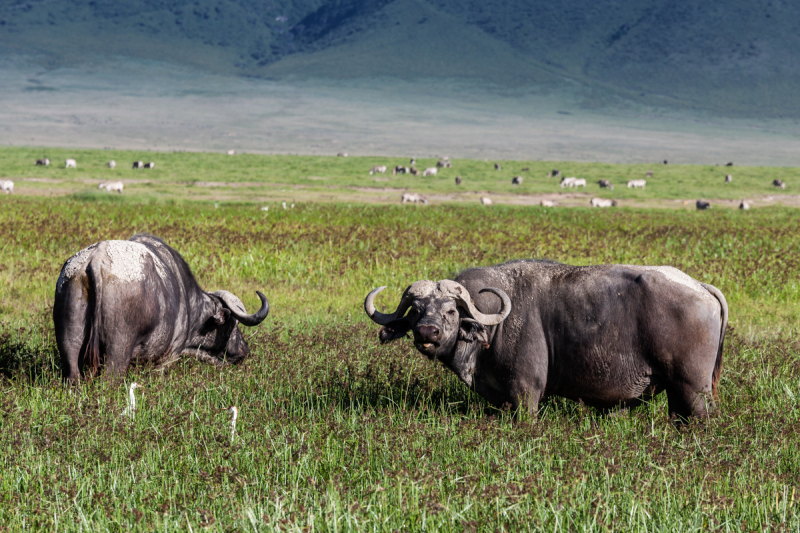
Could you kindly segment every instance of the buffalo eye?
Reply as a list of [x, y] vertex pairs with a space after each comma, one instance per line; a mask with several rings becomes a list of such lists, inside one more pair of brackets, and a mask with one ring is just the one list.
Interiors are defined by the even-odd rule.
[[456, 314], [456, 310], [452, 309], [451, 309], [447, 311], [448, 316], [449, 315], [452, 316]]

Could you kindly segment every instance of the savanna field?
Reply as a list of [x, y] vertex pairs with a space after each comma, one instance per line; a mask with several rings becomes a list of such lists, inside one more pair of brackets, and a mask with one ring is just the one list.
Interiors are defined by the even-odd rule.
[[[473, 201], [433, 202], [428, 206], [398, 205], [402, 190], [451, 195], [456, 173], [474, 195], [558, 193], [557, 182], [544, 177], [547, 171], [570, 163], [504, 162], [500, 173], [484, 161], [455, 161], [436, 182], [407, 177], [377, 183], [365, 172], [375, 164], [403, 164], [400, 158], [315, 158], [280, 156], [83, 152], [51, 151], [52, 168], [32, 167], [42, 150], [2, 149], [0, 178], [16, 181], [15, 195], [0, 195], [1, 250], [0, 275], [0, 529], [11, 531], [540, 531], [797, 531], [800, 527], [800, 344], [797, 337], [800, 320], [800, 216], [795, 208], [776, 205], [741, 211], [717, 207], [709, 211], [627, 207], [624, 201], [670, 201], [703, 196], [712, 200], [773, 195], [770, 178], [780, 172], [788, 187], [799, 183], [795, 169], [659, 166], [646, 191], [626, 190], [623, 180], [641, 177], [651, 166], [574, 164], [574, 176], [613, 179], [616, 191], [587, 190], [584, 207], [482, 206]], [[556, 397], [541, 404], [537, 420], [493, 408], [450, 373], [416, 352], [410, 340], [380, 346], [376, 326], [363, 314], [363, 299], [374, 286], [389, 285], [376, 301], [380, 310], [393, 310], [403, 289], [416, 280], [449, 278], [465, 268], [533, 257], [580, 265], [610, 263], [671, 265], [724, 291], [730, 310], [717, 412], [679, 428], [668, 420], [665, 394], [635, 410], [604, 413]], [[98, 240], [125, 239], [140, 231], [159, 236], [184, 255], [203, 289], [233, 291], [251, 311], [257, 308], [256, 289], [268, 296], [272, 311], [262, 326], [243, 330], [253, 353], [243, 364], [221, 370], [187, 358], [165, 369], [134, 367], [122, 380], [104, 375], [71, 388], [62, 384], [51, 313], [56, 280], [65, 259]], [[368, 203], [355, 197], [376, 186], [390, 189], [391, 203]], [[130, 382], [139, 382], [136, 419], [122, 417]], [[122, 196], [96, 190], [100, 179], [130, 179]], [[621, 199], [618, 209], [590, 209], [587, 199], [594, 195]], [[156, 160], [152, 174], [129, 170], [129, 160]], [[531, 168], [521, 190], [510, 186], [518, 166]], [[235, 437], [231, 439], [227, 406], [241, 409]], [[62, 155], [79, 160], [72, 174], [63, 169]], [[196, 181], [247, 184], [198, 188]], [[724, 189], [723, 176], [733, 172], [735, 189]], [[113, 157], [121, 166], [113, 173], [102, 166]]]

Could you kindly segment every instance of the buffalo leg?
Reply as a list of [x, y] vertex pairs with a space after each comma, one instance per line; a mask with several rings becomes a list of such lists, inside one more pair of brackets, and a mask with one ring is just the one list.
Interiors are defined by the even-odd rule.
[[705, 396], [697, 391], [698, 390], [688, 384], [678, 383], [667, 388], [668, 402], [670, 418], [674, 416], [683, 421], [688, 419], [693, 416], [700, 417], [704, 417], [708, 415], [710, 405], [707, 405]]
[[[78, 280], [63, 284], [62, 294], [57, 294], [53, 311], [56, 340], [61, 360], [61, 369], [63, 379], [69, 382], [78, 382], [80, 378], [80, 358], [88, 341], [91, 328], [91, 317], [89, 317], [87, 302], [83, 293], [83, 287]], [[67, 309], [67, 302], [71, 303]]]

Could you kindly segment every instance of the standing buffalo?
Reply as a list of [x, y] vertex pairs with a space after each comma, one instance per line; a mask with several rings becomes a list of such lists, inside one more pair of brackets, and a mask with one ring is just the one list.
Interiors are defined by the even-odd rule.
[[696, 209], [699, 210], [703, 210], [710, 209], [711, 205], [708, 201], [704, 200], [697, 200], [696, 203]]
[[774, 179], [772, 183], [773, 186], [781, 189], [785, 189], [787, 187], [786, 186], [785, 182], [779, 179]]
[[91, 375], [96, 373], [102, 361], [109, 372], [117, 374], [125, 372], [131, 364], [148, 362], [160, 366], [174, 361], [184, 354], [220, 366], [241, 361], [249, 355], [249, 348], [236, 324], [255, 327], [266, 318], [270, 307], [265, 296], [256, 291], [263, 305], [257, 313], [248, 316], [242, 303], [233, 293], [225, 291], [207, 293], [201, 289], [183, 258], [173, 249], [156, 237], [140, 233], [127, 241], [101, 241], [82, 250], [66, 261], [57, 282], [53, 315], [57, 345], [61, 356], [63, 377], [74, 382], [80, 379], [80, 369]]
[[456, 176], [455, 179], [455, 183], [457, 186], [461, 184], [462, 183], [462, 179], [461, 176]]
[[512, 185], [519, 185], [522, 183], [523, 179], [521, 176], [516, 176], [512, 178]]
[[601, 179], [597, 182], [601, 188], [607, 188], [611, 190], [615, 190], [613, 185], [609, 180], [605, 179]]
[[670, 414], [683, 418], [707, 415], [706, 395], [716, 392], [722, 366], [722, 349], [729, 314], [725, 298], [717, 288], [699, 282], [673, 267], [617, 265], [576, 267], [548, 261], [520, 260], [495, 266], [465, 270], [453, 280], [415, 282], [406, 289], [395, 312], [386, 315], [375, 310], [374, 299], [384, 286], [369, 292], [364, 304], [367, 315], [382, 327], [378, 336], [382, 343], [401, 338], [411, 331], [416, 349], [429, 358], [439, 360], [467, 385], [495, 406], [525, 407], [533, 415], [540, 401], [549, 396], [561, 396], [601, 408], [638, 405], [643, 399], [667, 390]]
[[46, 166], [46, 167], [50, 165], [50, 161], [49, 158], [45, 158], [41, 159], [37, 159], [34, 164], [37, 166]]

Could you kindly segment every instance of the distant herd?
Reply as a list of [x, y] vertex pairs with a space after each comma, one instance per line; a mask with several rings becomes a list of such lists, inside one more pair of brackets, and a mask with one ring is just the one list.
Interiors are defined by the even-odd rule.
[[[419, 170], [415, 168], [416, 160], [411, 157], [409, 166], [397, 165], [391, 169], [392, 175], [405, 174], [424, 177], [437, 176], [440, 168], [452, 168], [452, 164], [448, 156], [438, 160], [435, 166]], [[556, 168], [547, 173], [547, 178], [560, 178], [559, 188], [570, 188], [587, 187], [587, 179], [583, 178], [562, 176], [561, 171]], [[643, 179], [632, 179], [627, 181], [627, 188], [645, 190], [648, 178], [653, 178], [654, 170], [647, 170]], [[401, 204], [411, 203], [428, 204], [428, 199], [419, 193], [406, 192], [401, 195]], [[123, 193], [124, 185], [122, 181], [105, 181], [98, 184], [98, 189], [103, 189], [109, 192]], [[603, 208], [618, 206], [617, 201], [595, 197], [589, 201], [590, 206]], [[156, 163], [152, 161], [146, 162], [140, 160], [132, 162], [131, 169], [154, 169]], [[14, 182], [10, 180], [0, 180], [0, 191], [9, 194], [14, 193]], [[368, 175], [386, 174], [390, 166], [378, 165], [370, 168]], [[614, 186], [609, 179], [599, 179], [597, 185], [602, 189], [614, 190]], [[712, 208], [710, 202], [702, 199], [696, 201], [696, 210], [704, 210]], [[786, 190], [786, 184], [783, 180], [775, 178], [771, 184], [776, 188]], [[52, 163], [47, 157], [35, 160], [35, 165], [48, 167]], [[554, 207], [558, 205], [554, 200], [542, 199], [539, 204], [544, 207]], [[66, 158], [65, 168], [77, 168], [77, 161], [73, 158]], [[512, 178], [511, 184], [515, 186], [523, 185], [523, 178], [520, 174]], [[488, 206], [493, 203], [490, 197], [484, 196], [480, 198], [480, 204]], [[743, 199], [739, 205], [739, 209], [746, 210], [750, 209], [750, 203]], [[732, 183], [734, 175], [725, 174], [724, 184]], [[110, 160], [107, 164], [108, 169], [115, 169], [117, 165], [116, 161]], [[462, 184], [463, 178], [459, 174], [454, 179], [457, 186]], [[498, 163], [492, 163], [495, 171], [502, 171], [502, 166]], [[348, 152], [339, 152], [336, 156], [348, 158]], [[236, 155], [236, 150], [227, 150], [227, 155]], [[732, 167], [734, 163], [728, 162], [723, 166]], [[525, 172], [531, 170], [526, 167], [521, 170]], [[668, 164], [667, 159], [662, 164]]]

